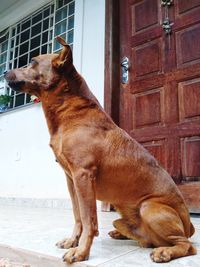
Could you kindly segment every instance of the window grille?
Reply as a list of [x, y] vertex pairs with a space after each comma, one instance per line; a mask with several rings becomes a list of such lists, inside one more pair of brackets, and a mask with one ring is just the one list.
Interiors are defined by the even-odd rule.
[[30, 95], [14, 91], [7, 86], [3, 77], [3, 72], [8, 69], [25, 67], [30, 63], [31, 58], [41, 54], [57, 52], [61, 49], [61, 45], [56, 41], [55, 36], [59, 35], [67, 41], [69, 45], [73, 48], [74, 24], [75, 0], [59, 0], [52, 2], [40, 9], [30, 15], [0, 34], [0, 94], [8, 93], [11, 97], [11, 101], [9, 105], [9, 109], [13, 109], [30, 104]]
[[5, 92], [5, 83], [3, 75], [4, 71], [7, 69], [8, 55], [8, 45], [9, 31], [7, 30], [1, 33], [0, 34], [0, 92]]

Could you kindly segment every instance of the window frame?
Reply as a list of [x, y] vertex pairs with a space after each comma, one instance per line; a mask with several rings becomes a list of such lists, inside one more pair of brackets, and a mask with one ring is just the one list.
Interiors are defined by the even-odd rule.
[[[1, 64], [2, 65], [6, 63], [6, 69], [4, 70], [12, 69], [19, 66], [19, 61], [22, 56], [27, 54], [27, 64], [20, 67], [26, 67], [29, 63], [31, 59], [30, 56], [32, 51], [39, 49], [39, 54], [41, 54], [42, 48], [45, 45], [47, 45], [47, 53], [58, 53], [61, 47], [56, 41], [55, 37], [58, 35], [69, 41], [69, 33], [72, 33], [71, 40], [69, 44], [73, 49], [74, 39], [75, 20], [76, 4], [76, 0], [54, 0], [49, 2], [49, 3], [34, 11], [16, 23], [7, 28], [4, 32], [8, 35], [8, 45], [6, 62]], [[12, 99], [11, 103], [6, 111], [16, 110], [17, 109], [32, 105], [29, 94], [15, 92], [4, 82], [3, 86], [0, 87], [0, 94], [7, 94], [11, 95]], [[29, 30], [29, 40], [24, 40], [24, 42], [20, 42], [16, 45], [17, 36], [21, 37], [22, 32], [23, 33]], [[40, 36], [40, 44], [32, 49], [31, 49], [31, 40], [38, 37], [36, 36]], [[44, 13], [46, 9], [50, 9], [50, 13], [45, 17], [45, 21], [48, 17], [49, 24], [48, 26], [44, 31], [44, 20]], [[41, 31], [31, 37], [32, 27], [41, 24]], [[20, 46], [28, 42], [28, 48], [27, 52], [20, 54]], [[58, 24], [65, 24], [64, 29], [59, 32], [59, 34], [56, 33], [56, 28]], [[23, 104], [16, 106], [16, 99], [20, 97], [24, 97]], [[47, 43], [43, 43], [42, 40], [43, 35], [46, 31], [48, 35]], [[42, 19], [35, 21], [35, 23], [32, 23], [34, 17], [41, 15], [42, 13]], [[30, 19], [30, 26], [22, 30], [22, 25], [25, 24]], [[70, 29], [68, 23], [71, 18], [72, 25]], [[62, 11], [66, 12], [66, 16], [63, 16]], [[20, 29], [17, 33], [17, 27], [20, 27]], [[14, 44], [11, 48], [11, 44], [14, 40]], [[14, 66], [16, 60], [18, 62], [16, 66]], [[0, 76], [1, 80], [3, 76], [3, 72]], [[18, 53], [16, 58], [14, 53]], [[60, 12], [61, 17], [57, 16]], [[49, 23], [52, 19], [52, 24]], [[19, 49], [16, 51], [16, 46]], [[70, 6], [71, 8], [71, 14], [70, 11]], [[52, 38], [48, 37], [51, 35]], [[14, 30], [15, 34], [13, 35]]]

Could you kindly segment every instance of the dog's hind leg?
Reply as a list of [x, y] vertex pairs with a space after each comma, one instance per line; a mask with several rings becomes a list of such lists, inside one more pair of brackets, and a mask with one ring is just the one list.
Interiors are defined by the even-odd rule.
[[122, 219], [118, 219], [114, 221], [113, 220], [113, 225], [116, 229], [117, 230], [113, 230], [108, 233], [109, 234], [111, 238], [116, 239], [130, 239], [131, 232], [130, 231], [129, 226], [128, 226], [126, 221], [125, 220], [125, 219], [120, 218]]
[[[196, 254], [196, 250], [191, 243], [187, 238], [185, 232], [184, 225], [178, 214], [175, 209], [169, 206], [149, 200], [141, 204], [140, 215], [146, 229], [146, 235], [150, 237], [152, 243], [156, 248], [152, 252], [150, 256], [153, 261], [158, 262], [167, 262], [175, 258], [192, 255]], [[190, 223], [189, 219], [187, 223]]]
[[108, 233], [112, 238], [117, 239], [130, 239], [135, 240], [143, 247], [151, 247], [152, 245], [148, 239], [148, 237], [144, 234], [144, 230], [140, 220], [138, 219], [140, 218], [131, 218], [131, 220], [126, 219], [124, 218], [120, 218], [122, 219], [118, 219], [113, 222], [113, 226], [117, 229], [112, 231], [111, 231]]
[[56, 244], [57, 247], [65, 249], [72, 248], [78, 246], [80, 235], [81, 237], [82, 229], [82, 225], [80, 215], [79, 206], [77, 197], [72, 179], [66, 175], [67, 182], [68, 188], [70, 195], [71, 198], [73, 211], [74, 215], [75, 223], [73, 231], [71, 238], [66, 238], [62, 240], [57, 243]]

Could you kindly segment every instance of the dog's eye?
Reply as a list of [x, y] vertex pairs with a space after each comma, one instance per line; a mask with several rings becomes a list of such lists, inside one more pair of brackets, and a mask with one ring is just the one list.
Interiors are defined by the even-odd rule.
[[38, 63], [35, 59], [31, 59], [31, 64], [32, 66], [36, 66]]

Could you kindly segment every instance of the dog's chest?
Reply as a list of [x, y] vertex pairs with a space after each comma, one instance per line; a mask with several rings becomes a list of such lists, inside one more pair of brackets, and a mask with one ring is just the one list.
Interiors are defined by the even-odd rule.
[[49, 144], [53, 151], [55, 155], [56, 159], [56, 160], [61, 166], [68, 175], [71, 176], [71, 170], [70, 165], [65, 154], [63, 150], [63, 140], [62, 135], [57, 135], [52, 137], [51, 136], [50, 144]]

